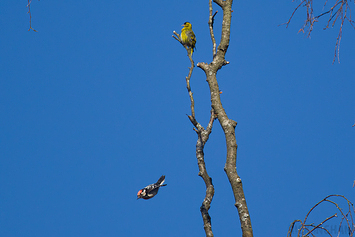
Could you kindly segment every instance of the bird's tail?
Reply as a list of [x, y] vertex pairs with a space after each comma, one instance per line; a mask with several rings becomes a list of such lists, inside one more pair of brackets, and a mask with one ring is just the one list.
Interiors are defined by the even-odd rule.
[[164, 184], [164, 185], [163, 184], [165, 180], [165, 175], [162, 175], [156, 183], [157, 184], [159, 184], [161, 186], [166, 186], [168, 184]]
[[189, 53], [191, 57], [194, 51], [194, 49], [190, 47], [189, 49]]

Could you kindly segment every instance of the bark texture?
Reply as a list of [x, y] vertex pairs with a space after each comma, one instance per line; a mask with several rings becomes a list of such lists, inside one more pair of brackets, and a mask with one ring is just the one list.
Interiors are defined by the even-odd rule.
[[[223, 9], [223, 18], [221, 40], [218, 46], [217, 51], [214, 55], [213, 61], [209, 64], [205, 63], [198, 63], [196, 67], [200, 67], [205, 72], [210, 91], [212, 108], [216, 114], [219, 122], [223, 129], [225, 135], [227, 150], [227, 155], [224, 169], [231, 185], [235, 200], [235, 205], [238, 211], [240, 221], [242, 230], [242, 237], [249, 237], [253, 236], [251, 221], [244, 193], [241, 179], [238, 174], [236, 169], [237, 149], [237, 145], [235, 133], [236, 122], [228, 118], [228, 117], [221, 103], [220, 92], [216, 76], [218, 70], [222, 68], [225, 65], [230, 64], [224, 59], [229, 45], [230, 39], [230, 33], [232, 6], [233, 0], [227, 0], [223, 1], [219, 0], [215, 0], [213, 1]], [[210, 6], [210, 31], [213, 32], [213, 16], [211, 16], [211, 4]], [[212, 42], [214, 42], [214, 35], [211, 34]]]
[[235, 133], [236, 121], [229, 119], [221, 103], [220, 92], [216, 76], [217, 72], [225, 65], [230, 64], [225, 59], [225, 55], [229, 46], [231, 21], [232, 6], [233, 0], [213, 0], [216, 4], [222, 8], [223, 12], [223, 17], [221, 39], [220, 44], [216, 48], [216, 42], [213, 30], [214, 18], [217, 14], [217, 10], [213, 15], [212, 0], [209, 1], [209, 21], [208, 21], [212, 43], [213, 61], [209, 64], [203, 62], [196, 65], [206, 73], [206, 80], [209, 84], [211, 100], [211, 107], [212, 107], [210, 120], [206, 129], [196, 120], [195, 115], [193, 94], [190, 85], [190, 80], [194, 66], [194, 62], [187, 46], [183, 44], [180, 39], [180, 35], [174, 31], [173, 37], [183, 45], [187, 51], [191, 64], [188, 75], [186, 78], [187, 88], [191, 104], [191, 113], [188, 117], [193, 125], [198, 137], [196, 145], [196, 154], [199, 170], [199, 176], [201, 176], [206, 186], [206, 195], [200, 209], [204, 225], [205, 232], [207, 237], [213, 237], [211, 222], [211, 218], [208, 212], [214, 195], [214, 188], [211, 177], [208, 175], [204, 159], [204, 147], [212, 130], [213, 122], [217, 117], [225, 135], [227, 150], [227, 155], [224, 169], [231, 185], [235, 200], [235, 206], [238, 211], [243, 237], [252, 237], [253, 234], [250, 217], [245, 198], [242, 183], [236, 169], [237, 149], [237, 145]]

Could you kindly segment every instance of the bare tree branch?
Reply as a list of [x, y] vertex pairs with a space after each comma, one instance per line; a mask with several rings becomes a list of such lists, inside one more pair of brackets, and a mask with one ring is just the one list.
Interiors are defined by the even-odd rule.
[[32, 28], [32, 19], [30, 7], [32, 0], [28, 0], [28, 5], [27, 3], [28, 11], [27, 13], [29, 14], [29, 19], [30, 17], [29, 22], [30, 25], [28, 31], [33, 30], [34, 32], [38, 32], [36, 30]]
[[223, 8], [224, 2], [223, 0], [213, 0], [213, 2], [214, 2], [219, 6], [222, 8]]
[[194, 101], [193, 95], [190, 84], [191, 75], [194, 68], [194, 62], [189, 48], [181, 42], [179, 34], [173, 31], [174, 35], [172, 36], [181, 43], [185, 48], [191, 64], [188, 75], [186, 79], [187, 88], [190, 100], [191, 115], [187, 115], [191, 122], [194, 126], [194, 131], [197, 133], [198, 137], [196, 145], [196, 156], [198, 163], [199, 171], [198, 175], [202, 178], [205, 184], [206, 188], [206, 194], [201, 206], [200, 210], [204, 224], [205, 233], [207, 237], [213, 237], [212, 227], [211, 222], [211, 218], [208, 212], [214, 195], [214, 187], [212, 183], [212, 178], [208, 175], [204, 159], [204, 147], [209, 138], [212, 131], [213, 123], [216, 118], [213, 108], [211, 112], [210, 120], [205, 130], [201, 123], [198, 123], [195, 116]]
[[218, 12], [217, 10], [212, 16], [213, 11], [212, 2], [212, 0], [209, 0], [209, 23], [208, 21], [210, 32], [211, 38], [213, 46], [213, 58], [216, 54], [216, 42], [213, 30], [214, 18]]
[[[188, 46], [184, 45], [181, 41], [180, 36], [177, 32], [173, 31], [173, 33], [176, 35], [171, 36], [181, 43], [186, 50], [187, 52], [187, 54], [191, 63], [191, 67], [189, 68], [189, 72], [187, 77], [186, 78], [187, 89], [188, 91], [191, 103], [191, 115], [194, 119], [195, 118], [194, 101], [193, 97], [193, 93], [192, 93], [190, 85], [190, 81], [194, 67], [194, 62], [192, 58], [192, 54], [189, 53], [189, 49]], [[195, 127], [195, 124], [194, 125]]]
[[[323, 28], [325, 29], [329, 28], [329, 26], [333, 27], [337, 21], [340, 21], [340, 27], [338, 35], [336, 41], [335, 45], [333, 63], [334, 63], [336, 58], [338, 58], [338, 62], [340, 62], [339, 54], [340, 52], [340, 42], [341, 42], [343, 26], [345, 21], [348, 21], [353, 27], [355, 29], [354, 21], [351, 18], [351, 9], [349, 5], [349, 0], [337, 0], [332, 7], [328, 10], [316, 16], [314, 15], [313, 10], [313, 0], [302, 0], [300, 4], [295, 8], [288, 21], [282, 25], [286, 24], [286, 28], [288, 27], [296, 11], [302, 7], [306, 7], [306, 18], [305, 22], [298, 32], [306, 33], [309, 38], [316, 22], [323, 16], [329, 14], [329, 17], [325, 27]], [[326, 0], [324, 6], [325, 7], [329, 1]]]
[[309, 230], [305, 236], [307, 236], [312, 233], [312, 232], [318, 228], [320, 228], [327, 231], [328, 233], [329, 234], [330, 234], [328, 230], [325, 228], [320, 226], [322, 225], [329, 220], [335, 217], [337, 217], [337, 214], [335, 214], [327, 218], [316, 226], [313, 227], [313, 229]]
[[[305, 217], [304, 221], [299, 220], [295, 220], [295, 221], [291, 223], [287, 237], [291, 237], [294, 227], [296, 223], [300, 223], [301, 227], [298, 230], [297, 235], [298, 237], [311, 235], [314, 236], [313, 231], [317, 229], [321, 229], [325, 231], [329, 236], [332, 236], [330, 232], [326, 226], [322, 226], [324, 223], [333, 218], [341, 217], [338, 230], [337, 236], [340, 236], [341, 228], [344, 221], [346, 224], [346, 226], [349, 231], [349, 236], [353, 236], [355, 231], [355, 225], [353, 217], [355, 213], [354, 205], [345, 197], [342, 195], [329, 195], [320, 201], [311, 208]], [[337, 208], [335, 209], [340, 212], [340, 216], [336, 213], [329, 217], [325, 219], [317, 225], [311, 224], [306, 224], [307, 221], [310, 215], [321, 204], [326, 202], [330, 203]], [[347, 212], [344, 212], [338, 203], [329, 198], [337, 198], [341, 200], [345, 200], [347, 203]], [[308, 228], [312, 226], [312, 229]]]
[[[231, 185], [235, 200], [235, 205], [238, 211], [240, 221], [242, 230], [242, 237], [248, 237], [253, 236], [253, 234], [250, 217], [246, 202], [241, 180], [236, 169], [236, 162], [237, 146], [235, 134], [235, 128], [237, 124], [234, 120], [229, 119], [221, 103], [220, 92], [216, 76], [218, 70], [229, 63], [224, 59], [229, 45], [230, 37], [231, 15], [232, 9], [231, 9], [233, 1], [232, 0], [218, 1], [214, 0], [214, 2], [222, 8], [223, 12], [222, 31], [220, 44], [218, 46], [216, 54], [214, 56], [213, 61], [209, 64], [202, 62], [197, 64], [197, 67], [199, 67], [205, 72], [210, 90], [212, 106], [223, 129], [225, 136], [227, 148], [227, 154], [225, 167], [224, 169]], [[211, 38], [213, 43], [213, 27], [210, 26], [210, 31], [212, 31]], [[211, 18], [211, 10], [210, 8], [210, 20]]]
[[212, 178], [208, 175], [204, 159], [204, 146], [209, 138], [209, 136], [212, 130], [213, 122], [216, 117], [212, 108], [211, 113], [210, 121], [206, 130], [202, 128], [198, 130], [195, 130], [198, 135], [198, 139], [196, 145], [196, 155], [198, 163], [199, 171], [199, 176], [204, 180], [206, 188], [206, 194], [203, 202], [200, 208], [201, 214], [203, 219], [205, 232], [207, 237], [213, 237], [213, 234], [211, 224], [211, 218], [208, 212], [214, 195], [214, 187], [212, 183]]
[[[221, 103], [220, 92], [216, 76], [218, 70], [230, 63], [224, 59], [229, 45], [232, 7], [233, 0], [213, 0], [216, 4], [222, 8], [223, 12], [221, 39], [220, 43], [217, 48], [216, 44], [213, 29], [214, 18], [217, 12], [213, 15], [212, 2], [213, 1], [209, 0], [209, 9], [210, 13], [208, 21], [213, 48], [213, 61], [209, 64], [202, 62], [198, 63], [197, 67], [201, 68], [206, 74], [206, 80], [209, 84], [212, 108], [210, 121], [206, 130], [197, 122], [193, 112], [194, 106], [192, 94], [189, 82], [191, 75], [191, 71], [193, 67], [193, 62], [189, 55], [191, 63], [190, 71], [186, 81], [191, 103], [191, 115], [187, 115], [195, 128], [194, 129], [198, 135], [198, 140], [196, 146], [196, 154], [200, 171], [199, 174], [203, 179], [206, 185], [206, 195], [203, 203], [200, 209], [204, 222], [206, 236], [213, 236], [210, 224], [210, 217], [207, 213], [214, 194], [214, 190], [211, 178], [208, 175], [205, 167], [203, 149], [206, 142], [211, 131], [213, 120], [217, 117], [223, 129], [225, 136], [227, 148], [227, 155], [224, 169], [230, 182], [235, 200], [235, 207], [237, 208], [241, 225], [243, 237], [253, 237], [250, 217], [246, 202], [242, 185], [241, 179], [237, 173], [236, 166], [237, 142], [236, 144], [235, 128], [237, 124], [234, 120], [229, 119]], [[181, 43], [180, 36], [174, 31], [173, 37]]]

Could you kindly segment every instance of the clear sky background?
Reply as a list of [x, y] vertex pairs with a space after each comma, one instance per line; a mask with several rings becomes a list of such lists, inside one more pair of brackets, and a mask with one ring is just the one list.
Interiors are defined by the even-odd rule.
[[[186, 115], [190, 113], [190, 105], [185, 80], [190, 64], [184, 48], [171, 37], [173, 29], [179, 33], [185, 21], [190, 21], [197, 38], [197, 49], [193, 56], [195, 62], [211, 62], [212, 52], [208, 26], [208, 1], [33, 1], [31, 6], [32, 14], [32, 25], [38, 32], [29, 31], [29, 17], [25, 1], [3, 0], [0, 4], [1, 21], [0, 54], [0, 237], [44, 236], [204, 236], [203, 223], [199, 209], [205, 194], [205, 185], [199, 176], [195, 153], [196, 135]], [[286, 236], [289, 225], [294, 219], [302, 219], [313, 205], [329, 194], [342, 194], [354, 202], [355, 134], [355, 65], [355, 30], [346, 22], [340, 48], [340, 63], [332, 63], [338, 27], [324, 31], [325, 19], [318, 22], [310, 40], [298, 31], [304, 22], [305, 8], [298, 12], [288, 28], [278, 25], [287, 21], [298, 2], [286, 1], [234, 1], [230, 45], [226, 57], [230, 64], [222, 68], [217, 75], [222, 93], [222, 103], [229, 117], [238, 122], [236, 130], [238, 146], [237, 171], [242, 178], [255, 236]], [[241, 236], [239, 220], [231, 189], [223, 169], [226, 155], [224, 135], [217, 120], [205, 149], [206, 164], [216, 190], [210, 211], [215, 236]], [[202, 70], [195, 68], [191, 82], [196, 104], [196, 117], [204, 127], [208, 123], [210, 107], [209, 89]], [[136, 200], [137, 191], [147, 185], [156, 181], [164, 173], [168, 185], [160, 190], [158, 195], [150, 200]], [[215, 4], [213, 9], [221, 11], [216, 15], [215, 30], [217, 42], [220, 38], [222, 11]], [[337, 211], [325, 208], [315, 213], [313, 221], [324, 219]]]

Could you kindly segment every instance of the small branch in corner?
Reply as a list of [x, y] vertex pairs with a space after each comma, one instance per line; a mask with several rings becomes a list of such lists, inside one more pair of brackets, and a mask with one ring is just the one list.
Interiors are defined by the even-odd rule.
[[[340, 22], [340, 26], [338, 36], [336, 40], [334, 52], [333, 65], [336, 59], [337, 59], [340, 64], [340, 42], [341, 42], [343, 26], [345, 21], [348, 21], [355, 29], [354, 22], [351, 18], [351, 10], [349, 4], [347, 0], [340, 0], [335, 2], [333, 6], [331, 6], [329, 10], [322, 13], [314, 17], [313, 10], [313, 0], [302, 0], [296, 8], [295, 8], [287, 22], [279, 25], [286, 25], [286, 29], [288, 27], [296, 12], [298, 10], [303, 7], [307, 8], [306, 9], [306, 18], [303, 25], [298, 32], [304, 32], [309, 38], [312, 32], [315, 25], [319, 20], [322, 16], [329, 15], [326, 25], [323, 29], [327, 29], [334, 26], [337, 21]], [[326, 0], [323, 7], [326, 7], [327, 2]]]
[[31, 11], [30, 7], [32, 0], [28, 0], [28, 5], [27, 3], [28, 10], [27, 14], [28, 12], [29, 15], [30, 20], [29, 21], [30, 26], [28, 30], [28, 31], [33, 30], [35, 32], [37, 32], [37, 30], [33, 29], [32, 26], [32, 20]]

